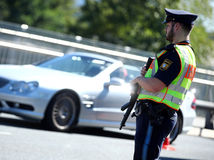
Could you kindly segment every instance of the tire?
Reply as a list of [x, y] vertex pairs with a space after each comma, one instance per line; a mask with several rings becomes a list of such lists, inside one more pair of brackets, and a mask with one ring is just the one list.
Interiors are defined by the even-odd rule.
[[57, 95], [53, 98], [47, 109], [44, 121], [45, 122], [45, 126], [52, 130], [66, 132], [71, 131], [72, 128], [74, 128], [78, 120], [79, 112], [79, 106], [77, 105], [77, 101], [75, 97], [72, 93], [68, 92], [64, 92]]
[[169, 137], [170, 141], [170, 145], [171, 144], [175, 141], [177, 137], [180, 133], [182, 128], [183, 123], [182, 118], [180, 114], [178, 114], [178, 117], [177, 122], [175, 126], [171, 132], [170, 135], [170, 139]]

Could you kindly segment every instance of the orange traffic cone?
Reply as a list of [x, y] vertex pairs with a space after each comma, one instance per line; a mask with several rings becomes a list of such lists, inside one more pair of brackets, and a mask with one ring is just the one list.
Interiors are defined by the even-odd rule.
[[170, 145], [170, 142], [169, 137], [166, 137], [163, 144], [162, 149], [168, 150], [175, 151], [175, 148]]

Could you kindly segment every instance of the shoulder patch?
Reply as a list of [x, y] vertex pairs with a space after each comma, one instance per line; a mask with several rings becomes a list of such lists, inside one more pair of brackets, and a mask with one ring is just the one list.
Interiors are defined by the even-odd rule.
[[167, 59], [165, 59], [161, 65], [160, 68], [160, 70], [164, 71], [168, 69], [171, 65], [173, 62], [171, 60]]

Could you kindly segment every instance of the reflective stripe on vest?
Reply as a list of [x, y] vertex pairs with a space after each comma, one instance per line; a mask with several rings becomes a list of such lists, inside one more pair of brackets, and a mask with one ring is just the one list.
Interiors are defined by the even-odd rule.
[[[155, 93], [150, 92], [146, 91], [143, 89], [141, 89], [141, 93], [138, 98], [139, 100], [147, 99], [155, 101], [159, 103], [163, 103], [172, 108], [176, 110], [178, 110], [183, 101], [184, 100], [186, 91], [190, 88], [191, 83], [195, 74], [196, 66], [195, 58], [194, 53], [190, 46], [186, 45], [175, 45], [175, 49], [177, 52], [180, 58], [181, 68], [180, 72], [176, 78], [174, 79], [170, 85], [159, 92]], [[145, 76], [149, 78], [154, 76], [158, 69], [158, 63], [157, 59], [155, 59], [150, 66]], [[166, 49], [159, 54], [157, 56], [158, 58], [167, 52]]]

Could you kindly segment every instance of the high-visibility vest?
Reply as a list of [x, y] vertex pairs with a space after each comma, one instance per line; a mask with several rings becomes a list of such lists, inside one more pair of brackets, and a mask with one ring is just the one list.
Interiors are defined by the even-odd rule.
[[[175, 110], [179, 110], [179, 108], [183, 101], [185, 97], [185, 95], [187, 91], [190, 87], [195, 74], [196, 66], [195, 56], [193, 51], [191, 47], [188, 45], [180, 45], [178, 44], [174, 46], [174, 47], [178, 54], [180, 58], [181, 68], [180, 72], [177, 76], [168, 87], [166, 87], [159, 92], [155, 93], [146, 91], [147, 90], [141, 89], [141, 92], [138, 97], [139, 100], [145, 100], [145, 99], [154, 101], [159, 103], [163, 103], [167, 105], [169, 107]], [[144, 76], [149, 78], [154, 76], [158, 69], [158, 63], [157, 58], [161, 56], [167, 52], [167, 50], [165, 50], [158, 54], [156, 59], [154, 60], [153, 61], [148, 70]]]

